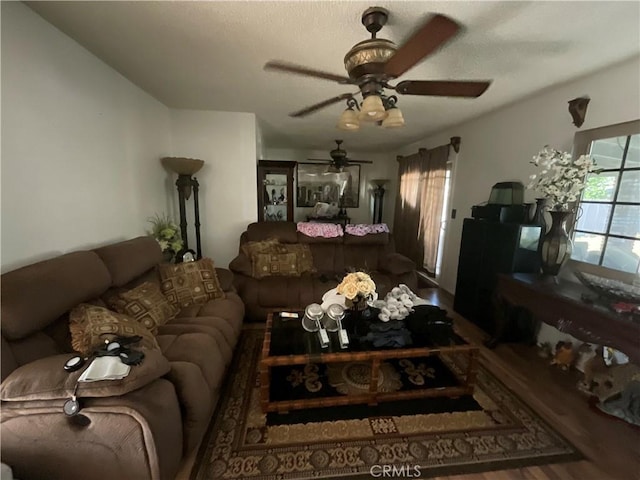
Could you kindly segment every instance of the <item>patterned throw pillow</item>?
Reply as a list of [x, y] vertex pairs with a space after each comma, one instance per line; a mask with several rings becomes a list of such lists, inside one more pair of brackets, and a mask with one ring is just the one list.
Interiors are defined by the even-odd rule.
[[107, 302], [109, 307], [122, 314], [127, 314], [142, 324], [153, 333], [157, 332], [157, 327], [165, 324], [179, 313], [179, 309], [174, 305], [172, 305], [162, 293], [159, 286], [155, 283], [151, 282], [145, 282], [140, 285], [128, 291], [121, 291], [107, 298]]
[[159, 264], [158, 268], [161, 280], [161, 290], [171, 304], [180, 308], [195, 304], [202, 304], [212, 299], [225, 297], [224, 291], [220, 287], [213, 261], [209, 258], [204, 258], [198, 261], [175, 264]]
[[140, 346], [152, 349], [159, 348], [154, 336], [140, 323], [129, 316], [114, 312], [102, 307], [83, 303], [71, 310], [69, 317], [69, 324], [72, 347], [83, 355], [88, 355], [96, 349], [103, 345], [105, 341], [112, 339], [116, 336], [124, 336], [128, 337], [138, 335], [142, 337], [141, 343], [131, 346], [135, 348]]
[[253, 278], [261, 278], [269, 276], [292, 276], [297, 277], [301, 275], [298, 269], [298, 261], [296, 253], [259, 253], [254, 255], [253, 268]]
[[258, 241], [248, 242], [242, 245], [241, 248], [242, 252], [251, 260], [255, 254], [262, 253], [269, 253], [273, 251], [275, 246], [279, 245], [279, 241], [275, 238], [271, 238], [263, 241]]
[[279, 253], [294, 253], [297, 255], [298, 267], [298, 271], [300, 274], [305, 273], [312, 273], [316, 271], [313, 261], [311, 250], [308, 244], [299, 243], [301, 244], [282, 244], [279, 246], [283, 247], [284, 251]]

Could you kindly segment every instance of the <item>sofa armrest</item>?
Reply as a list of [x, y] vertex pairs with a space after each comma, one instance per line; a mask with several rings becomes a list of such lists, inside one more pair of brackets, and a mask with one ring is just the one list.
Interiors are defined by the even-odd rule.
[[222, 290], [226, 292], [233, 290], [233, 283], [234, 275], [229, 269], [221, 268], [216, 267], [216, 272], [219, 283]]
[[247, 255], [243, 253], [241, 253], [237, 256], [230, 262], [229, 267], [230, 270], [235, 273], [247, 276], [252, 276], [252, 265], [251, 261]]
[[[13, 371], [0, 385], [0, 399], [4, 401], [23, 401], [61, 399], [70, 397], [80, 376], [86, 367], [68, 374], [63, 368], [64, 364], [70, 357], [69, 353], [42, 358], [24, 365]], [[119, 396], [135, 390], [168, 373], [170, 369], [170, 364], [159, 349], [144, 349], [145, 358], [140, 365], [133, 365], [127, 377], [119, 380], [106, 380], [80, 383], [77, 392], [78, 397], [104, 397]]]
[[378, 267], [381, 272], [395, 275], [399, 275], [411, 272], [416, 270], [416, 264], [407, 257], [394, 251], [393, 253], [389, 253], [380, 258]]

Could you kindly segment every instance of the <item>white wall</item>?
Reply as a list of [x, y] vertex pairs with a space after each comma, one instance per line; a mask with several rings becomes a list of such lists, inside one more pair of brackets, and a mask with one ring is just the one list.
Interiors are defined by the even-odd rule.
[[[460, 125], [448, 129], [405, 148], [400, 154], [414, 153], [420, 147], [432, 147], [448, 143], [451, 136], [462, 136], [462, 146], [455, 165], [452, 208], [458, 210], [456, 219], [450, 220], [443, 257], [443, 267], [440, 284], [446, 291], [453, 292], [455, 288], [463, 219], [471, 215], [471, 206], [487, 201], [493, 184], [502, 181], [520, 181], [526, 185], [530, 174], [535, 173], [535, 167], [528, 163], [532, 156], [547, 144], [562, 150], [571, 151], [574, 135], [578, 129], [573, 125], [567, 103], [571, 99], [588, 94], [591, 99], [582, 130], [628, 121], [640, 118], [640, 56], [629, 60], [580, 79], [540, 92], [524, 100]], [[535, 196], [533, 192], [526, 191], [526, 201], [531, 201]], [[499, 88], [498, 84], [490, 88]]]
[[31, 262], [80, 248], [91, 247], [144, 234], [147, 218], [155, 212], [167, 210], [170, 200], [164, 181], [165, 172], [159, 166], [159, 159], [171, 151], [171, 141], [168, 109], [138, 88], [20, 2], [1, 2], [2, 58], [2, 210], [1, 259], [2, 271], [8, 271]]
[[[373, 161], [373, 164], [361, 164], [360, 175], [359, 208], [347, 208], [347, 214], [351, 219], [351, 223], [372, 223], [373, 203], [372, 188], [369, 180], [384, 178], [391, 181], [384, 187], [386, 191], [383, 202], [383, 222], [393, 228], [393, 214], [397, 185], [397, 163], [394, 154], [376, 154], [359, 152], [348, 148], [348, 154], [350, 158]], [[306, 162], [309, 158], [330, 160], [329, 152], [334, 146], [324, 151], [314, 150], [305, 150], [274, 148], [266, 148], [265, 159], [273, 160], [296, 161], [302, 163]], [[305, 221], [305, 217], [311, 212], [313, 208], [295, 208], [294, 209], [294, 221]]]
[[[197, 158], [205, 161], [203, 168], [195, 175], [200, 185], [199, 197], [202, 244], [202, 255], [211, 257], [217, 266], [225, 267], [237, 255], [240, 236], [248, 224], [257, 220], [256, 166], [257, 162], [256, 141], [256, 119], [255, 114], [190, 110], [171, 110], [171, 127], [173, 139], [173, 156]], [[195, 236], [193, 232], [193, 197], [187, 202], [189, 247], [195, 249]], [[168, 174], [175, 183], [176, 175]]]

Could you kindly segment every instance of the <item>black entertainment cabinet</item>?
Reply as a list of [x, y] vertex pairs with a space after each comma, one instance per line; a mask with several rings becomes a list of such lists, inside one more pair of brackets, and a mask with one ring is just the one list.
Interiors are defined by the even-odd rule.
[[503, 223], [488, 220], [468, 218], [464, 219], [458, 266], [454, 306], [455, 311], [490, 334], [495, 334], [495, 316], [493, 299], [496, 286], [498, 273], [538, 273], [540, 268], [539, 244], [541, 240], [541, 227], [537, 225], [528, 225], [513, 223]]

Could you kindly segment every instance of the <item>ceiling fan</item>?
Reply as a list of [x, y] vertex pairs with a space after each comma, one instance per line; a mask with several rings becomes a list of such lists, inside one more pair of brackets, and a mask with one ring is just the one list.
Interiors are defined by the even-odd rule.
[[343, 142], [343, 140], [335, 140], [337, 147], [329, 152], [331, 160], [321, 159], [308, 159], [308, 161], [326, 163], [330, 165], [328, 171], [331, 173], [338, 173], [343, 171], [345, 166], [346, 167], [352, 164], [371, 164], [374, 162], [367, 160], [355, 160], [348, 158], [346, 150], [342, 149], [340, 146]]
[[[406, 80], [393, 85], [388, 82], [396, 79], [459, 33], [461, 26], [453, 20], [443, 15], [437, 14], [428, 19], [408, 40], [398, 47], [392, 41], [376, 37], [377, 32], [386, 24], [389, 12], [381, 7], [371, 7], [364, 11], [361, 22], [371, 34], [371, 38], [358, 43], [351, 48], [344, 58], [344, 62], [348, 77], [277, 60], [268, 61], [265, 65], [265, 69], [313, 77], [348, 85], [357, 85], [359, 92], [342, 94], [291, 113], [291, 117], [303, 117], [333, 104], [346, 100], [349, 108], [344, 112], [355, 109], [360, 110], [359, 119], [367, 121], [381, 121], [387, 117], [389, 112], [396, 107], [397, 96], [385, 94], [385, 89], [393, 90], [396, 94], [459, 97], [479, 97], [489, 86], [491, 81], [454, 81]], [[362, 94], [363, 102], [359, 105], [353, 95]]]

